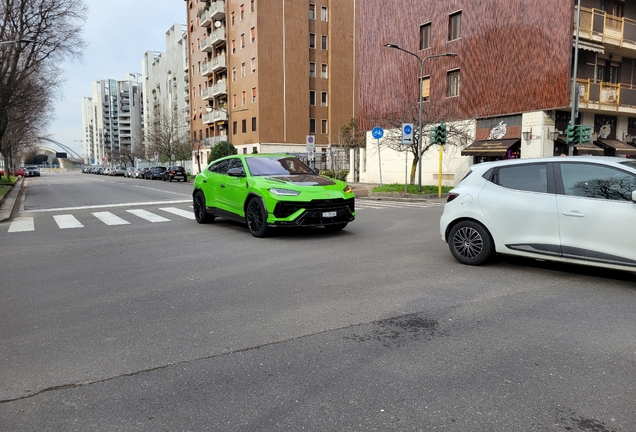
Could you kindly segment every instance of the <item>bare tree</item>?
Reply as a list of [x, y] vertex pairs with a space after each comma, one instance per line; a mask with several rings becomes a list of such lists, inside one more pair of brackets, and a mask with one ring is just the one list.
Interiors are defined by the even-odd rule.
[[47, 80], [49, 85], [42, 91], [49, 93], [55, 93], [63, 82], [58, 64], [68, 58], [80, 58], [85, 44], [81, 38], [82, 25], [86, 18], [87, 9], [82, 0], [0, 0], [0, 41], [7, 42], [0, 45], [0, 130], [0, 140], [5, 133], [11, 119], [10, 114], [15, 107], [21, 104], [29, 88], [22, 83]]
[[[414, 184], [418, 164], [423, 155], [432, 148], [437, 148], [436, 144], [431, 143], [430, 136], [430, 128], [437, 125], [443, 121], [447, 127], [447, 146], [460, 146], [464, 143], [472, 141], [471, 129], [469, 123], [458, 121], [461, 117], [453, 105], [446, 104], [435, 104], [428, 102], [422, 107], [422, 136], [420, 136], [419, 125], [419, 108], [418, 104], [405, 105], [402, 110], [388, 115], [383, 118], [373, 119], [374, 122], [389, 130], [401, 131], [403, 122], [414, 124], [412, 144], [402, 145], [402, 133], [387, 133], [382, 140], [381, 147], [386, 147], [399, 152], [409, 151], [413, 156], [410, 173], [410, 184]], [[418, 146], [421, 140], [422, 146]]]
[[185, 160], [191, 158], [191, 151], [189, 133], [189, 129], [183, 122], [176, 108], [157, 108], [154, 112], [149, 125], [147, 125], [148, 133], [146, 138], [149, 151], [157, 153], [160, 159], [171, 163], [175, 160]]

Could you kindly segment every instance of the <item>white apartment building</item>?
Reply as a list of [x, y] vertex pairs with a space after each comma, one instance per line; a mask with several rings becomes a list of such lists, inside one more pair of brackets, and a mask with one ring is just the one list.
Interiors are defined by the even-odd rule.
[[83, 144], [86, 164], [113, 165], [124, 165], [130, 162], [137, 154], [143, 154], [143, 124], [142, 83], [138, 81], [139, 73], [127, 74], [125, 80], [118, 81], [113, 79], [96, 81], [92, 82], [92, 97], [84, 97], [82, 107], [83, 131], [84, 135]]
[[[187, 33], [181, 24], [174, 24], [166, 33], [165, 37], [166, 45], [165, 52], [146, 51], [142, 63], [144, 119], [144, 124], [150, 125], [154, 116], [158, 113], [169, 113], [173, 112], [181, 118], [180, 122], [187, 137], [189, 130], [189, 95], [188, 78]], [[148, 154], [148, 158], [153, 158], [153, 154]], [[148, 134], [148, 128], [144, 133]]]

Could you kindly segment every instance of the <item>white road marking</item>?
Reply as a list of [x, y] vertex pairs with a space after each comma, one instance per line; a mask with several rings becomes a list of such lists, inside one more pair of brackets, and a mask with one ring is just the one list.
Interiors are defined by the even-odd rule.
[[129, 224], [131, 223], [117, 216], [110, 212], [93, 212], [92, 214], [103, 222], [107, 225], [122, 225]]
[[15, 232], [19, 232], [34, 231], [34, 217], [20, 217], [22, 218], [17, 218], [12, 221], [8, 230], [9, 233]]
[[67, 214], [69, 215], [54, 215], [53, 217], [58, 225], [60, 229], [77, 228], [81, 228], [85, 226], [79, 222], [73, 215]]
[[180, 209], [173, 207], [168, 207], [166, 208], [160, 208], [160, 210], [164, 211], [183, 217], [193, 220], [195, 219], [193, 212], [188, 211]]
[[188, 203], [192, 202], [191, 198], [186, 200], [161, 201], [133, 203], [113, 204], [96, 205], [88, 206], [69, 207], [63, 208], [44, 209], [34, 210], [25, 210], [25, 213], [38, 213], [43, 212], [64, 211], [77, 210], [90, 209], [107, 208], [118, 207], [135, 206], [158, 205]]
[[146, 210], [140, 209], [130, 209], [132, 210], [127, 210], [127, 212], [153, 223], [158, 222], [168, 222], [171, 220], [164, 217], [157, 215]]

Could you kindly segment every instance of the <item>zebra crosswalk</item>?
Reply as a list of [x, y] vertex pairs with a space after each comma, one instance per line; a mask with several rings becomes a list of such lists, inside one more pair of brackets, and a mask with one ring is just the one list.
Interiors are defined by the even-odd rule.
[[[21, 233], [35, 231], [38, 225], [46, 225], [51, 223], [43, 221], [43, 218], [52, 218], [58, 228], [62, 230], [80, 229], [92, 224], [96, 220], [107, 226], [124, 226], [141, 222], [158, 223], [170, 222], [184, 218], [190, 220], [195, 219], [192, 207], [183, 208], [166, 206], [151, 209], [135, 208], [125, 210], [114, 207], [109, 211], [104, 209], [100, 211], [88, 212], [88, 209], [65, 209], [70, 213], [57, 214], [51, 216], [44, 214], [40, 211], [31, 213], [27, 211], [25, 216], [13, 219], [9, 224], [7, 233]], [[402, 208], [407, 209], [418, 209], [443, 206], [444, 202], [431, 201], [423, 202], [410, 202], [384, 201], [364, 199], [357, 199], [356, 204], [356, 211], [379, 210]], [[71, 214], [71, 210], [77, 211], [81, 214]], [[53, 209], [62, 212], [64, 209]]]
[[[132, 219], [125, 219], [126, 215], [117, 215], [109, 211], [100, 211], [98, 212], [91, 212], [90, 215], [108, 226], [125, 225], [130, 225]], [[25, 216], [16, 218], [9, 224], [8, 233], [14, 233], [34, 231], [36, 230], [35, 216]], [[172, 221], [172, 219], [144, 209], [128, 209], [126, 213], [137, 218], [151, 223], [166, 222]], [[84, 228], [85, 226], [74, 214], [61, 214], [52, 216], [59, 229], [67, 229]], [[194, 215], [192, 210], [187, 210], [175, 207], [161, 207], [158, 210], [183, 218], [194, 220]]]

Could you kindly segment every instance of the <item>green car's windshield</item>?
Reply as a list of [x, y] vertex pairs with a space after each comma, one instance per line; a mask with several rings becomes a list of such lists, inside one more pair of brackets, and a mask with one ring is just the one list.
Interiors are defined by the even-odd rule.
[[293, 157], [254, 157], [254, 158], [245, 158], [249, 171], [252, 176], [294, 175], [301, 174], [313, 174], [312, 170], [306, 165], [298, 159]]

